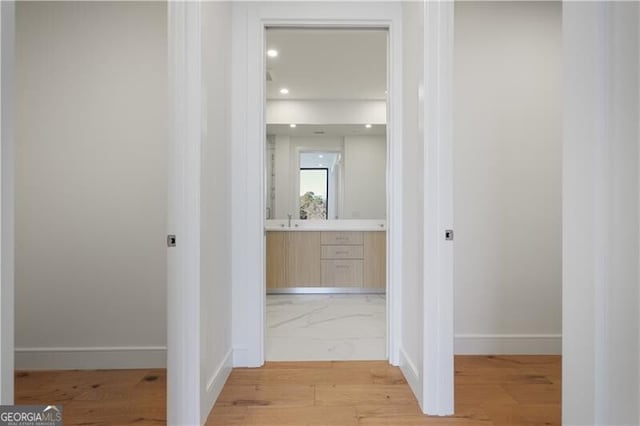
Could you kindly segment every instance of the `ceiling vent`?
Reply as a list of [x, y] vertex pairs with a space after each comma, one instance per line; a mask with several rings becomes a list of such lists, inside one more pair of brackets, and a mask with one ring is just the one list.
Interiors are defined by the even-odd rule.
[[321, 135], [325, 134], [325, 131], [323, 130], [317, 130], [319, 131], [315, 131], [312, 133], [319, 135]]

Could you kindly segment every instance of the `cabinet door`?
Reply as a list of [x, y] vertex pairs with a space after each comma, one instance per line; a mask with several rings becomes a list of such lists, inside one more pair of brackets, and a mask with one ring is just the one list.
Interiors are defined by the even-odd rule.
[[321, 285], [321, 267], [320, 263], [321, 255], [320, 232], [306, 231], [291, 231], [287, 233], [287, 255], [286, 259], [287, 271], [287, 287], [309, 287]]
[[378, 231], [375, 232], [364, 232], [364, 279], [363, 283], [365, 288], [386, 289], [386, 232]]
[[287, 287], [286, 276], [286, 266], [285, 262], [286, 256], [286, 236], [287, 232], [273, 231], [267, 232], [266, 247], [266, 279], [267, 289]]
[[322, 284], [326, 287], [362, 287], [363, 283], [363, 261], [355, 259], [342, 259], [338, 260], [322, 260]]

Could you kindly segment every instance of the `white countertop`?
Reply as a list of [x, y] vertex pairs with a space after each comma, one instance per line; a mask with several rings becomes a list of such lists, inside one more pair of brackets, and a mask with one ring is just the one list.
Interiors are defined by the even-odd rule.
[[291, 220], [291, 226], [289, 226], [289, 221], [286, 219], [282, 220], [265, 220], [265, 230], [268, 231], [386, 231], [386, 220]]

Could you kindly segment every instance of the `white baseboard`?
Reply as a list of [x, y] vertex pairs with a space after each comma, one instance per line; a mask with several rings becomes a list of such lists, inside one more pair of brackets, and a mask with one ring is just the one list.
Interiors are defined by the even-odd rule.
[[152, 347], [63, 347], [41, 348], [15, 348], [15, 368], [21, 370], [51, 370], [74, 369], [122, 369], [145, 368], [166, 368], [166, 347], [160, 346]]
[[399, 349], [399, 355], [400, 361], [399, 365], [402, 372], [407, 382], [413, 391], [416, 396], [418, 401], [420, 401], [422, 397], [422, 385], [419, 373], [413, 361], [408, 357], [406, 353], [401, 346]]
[[229, 349], [227, 353], [214, 372], [208, 380], [206, 384], [205, 393], [202, 400], [201, 423], [205, 423], [211, 410], [230, 374], [233, 367], [233, 350]]
[[456, 355], [506, 355], [510, 354], [517, 355], [560, 355], [562, 352], [562, 336], [559, 334], [456, 334], [454, 350]]

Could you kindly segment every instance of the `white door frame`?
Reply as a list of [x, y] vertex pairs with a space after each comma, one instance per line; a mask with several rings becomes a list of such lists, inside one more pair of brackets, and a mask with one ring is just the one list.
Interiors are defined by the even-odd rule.
[[[234, 251], [234, 269], [238, 274], [234, 282], [234, 338], [241, 338], [234, 348], [234, 365], [255, 367], [264, 364], [266, 287], [265, 260], [266, 252], [263, 211], [266, 180], [265, 175], [265, 104], [264, 99], [265, 47], [265, 28], [272, 26], [284, 27], [290, 26], [345, 28], [383, 28], [389, 30], [387, 139], [393, 142], [387, 144], [387, 236], [387, 319], [388, 353], [390, 364], [398, 365], [400, 326], [399, 322], [402, 245], [402, 224], [399, 219], [402, 202], [402, 131], [401, 127], [402, 107], [402, 58], [401, 3], [381, 3], [364, 5], [272, 3], [266, 5], [254, 3], [250, 5], [238, 5], [247, 8], [247, 22], [234, 30], [235, 40], [246, 44], [245, 50], [234, 48], [234, 51], [247, 52], [245, 57], [237, 59], [246, 61], [246, 77], [234, 83], [234, 100], [247, 99], [234, 107], [234, 133], [240, 129], [245, 134], [233, 138], [238, 160], [234, 164], [234, 170], [244, 175], [243, 189], [234, 189], [234, 194], [244, 191], [251, 200], [236, 210], [247, 215], [240, 223], [249, 224], [237, 230], [235, 241], [239, 250]], [[243, 148], [238, 140], [247, 144]], [[236, 326], [242, 322], [243, 330]], [[257, 266], [248, 269], [247, 264]]]
[[425, 1], [424, 6], [424, 43], [425, 51], [423, 68], [424, 74], [424, 113], [423, 117], [425, 146], [424, 151], [424, 283], [423, 304], [424, 314], [423, 367], [423, 381], [422, 408], [427, 413], [437, 415], [449, 415], [454, 413], [454, 306], [453, 279], [453, 243], [445, 238], [445, 230], [453, 230], [452, 101], [454, 3], [447, 1]]
[[201, 89], [202, 60], [201, 53], [201, 11], [199, 2], [169, 2], [168, 7], [170, 128], [168, 174], [168, 234], [177, 235], [176, 247], [168, 248], [167, 257], [167, 425], [201, 424], [200, 349], [200, 239], [201, 228], [200, 217], [202, 100]]

